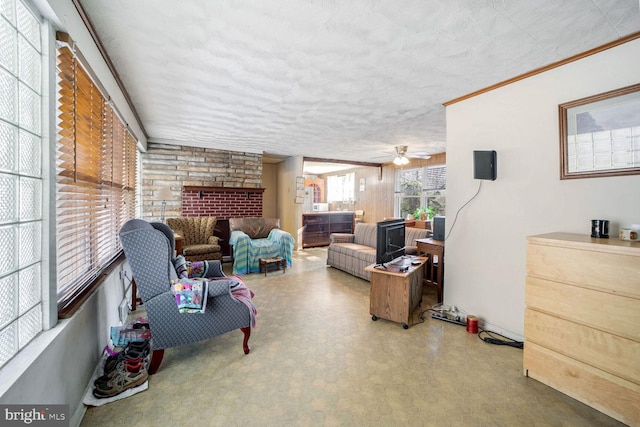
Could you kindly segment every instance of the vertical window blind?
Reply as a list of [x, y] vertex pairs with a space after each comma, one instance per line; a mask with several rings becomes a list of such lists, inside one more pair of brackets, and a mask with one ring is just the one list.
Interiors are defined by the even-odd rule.
[[66, 34], [59, 33], [57, 61], [58, 83], [58, 133], [56, 155], [56, 228], [57, 250], [57, 280], [59, 312], [64, 312], [64, 307], [81, 294], [85, 288], [95, 281], [103, 269], [119, 256], [122, 250], [118, 235], [119, 230], [124, 223], [135, 216], [136, 160], [137, 153], [136, 140], [121, 119], [99, 84], [94, 81], [84, 65], [81, 57]]

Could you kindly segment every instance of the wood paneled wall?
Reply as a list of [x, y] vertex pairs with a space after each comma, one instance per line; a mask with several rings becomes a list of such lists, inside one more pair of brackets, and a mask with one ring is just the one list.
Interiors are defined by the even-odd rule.
[[[340, 171], [340, 174], [355, 172], [355, 203], [332, 206], [331, 209], [342, 210], [364, 210], [364, 222], [372, 223], [394, 217], [395, 177], [396, 171], [401, 168], [390, 162], [383, 164], [382, 168], [372, 167], [361, 167]], [[402, 168], [405, 169], [427, 166], [433, 166], [446, 164], [446, 153], [433, 154], [430, 159], [410, 159], [410, 163]], [[365, 178], [365, 191], [360, 191], [360, 178]], [[328, 176], [339, 174], [337, 173], [320, 176], [326, 181]]]

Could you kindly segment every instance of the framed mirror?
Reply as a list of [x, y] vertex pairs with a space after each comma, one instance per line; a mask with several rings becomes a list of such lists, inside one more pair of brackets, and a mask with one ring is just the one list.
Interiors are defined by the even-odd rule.
[[630, 86], [559, 105], [560, 131], [561, 179], [567, 179], [640, 174], [640, 83]]

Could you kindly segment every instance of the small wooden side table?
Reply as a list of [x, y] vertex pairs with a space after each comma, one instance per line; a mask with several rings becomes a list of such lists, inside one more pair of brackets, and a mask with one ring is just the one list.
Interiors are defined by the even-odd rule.
[[[421, 303], [422, 299], [423, 279], [422, 269], [426, 259], [419, 257], [411, 259], [401, 260], [401, 264], [388, 263], [385, 268], [376, 267], [375, 263], [365, 268], [365, 270], [371, 272], [370, 297], [370, 313], [374, 321], [381, 318], [400, 323], [404, 329], [408, 329], [413, 323], [413, 312]], [[416, 262], [415, 266], [412, 261]]]
[[443, 288], [444, 266], [444, 254], [445, 242], [427, 238], [425, 239], [416, 239], [417, 245], [417, 255], [426, 257], [427, 259], [425, 264], [423, 281], [424, 285], [432, 286], [436, 288], [438, 304], [443, 302]]
[[268, 268], [269, 265], [275, 265], [278, 269], [282, 268], [284, 274], [286, 271], [286, 260], [281, 257], [274, 257], [276, 258], [259, 259], [259, 271], [262, 271], [264, 269], [265, 276], [267, 276]]
[[180, 234], [174, 233], [175, 247], [176, 252], [175, 256], [182, 255], [183, 238]]

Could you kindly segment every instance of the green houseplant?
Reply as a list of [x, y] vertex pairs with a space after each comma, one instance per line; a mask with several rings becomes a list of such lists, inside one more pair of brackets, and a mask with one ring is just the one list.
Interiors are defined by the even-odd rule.
[[426, 220], [432, 220], [435, 214], [434, 208], [422, 206], [417, 208], [416, 209], [413, 214], [415, 219]]

